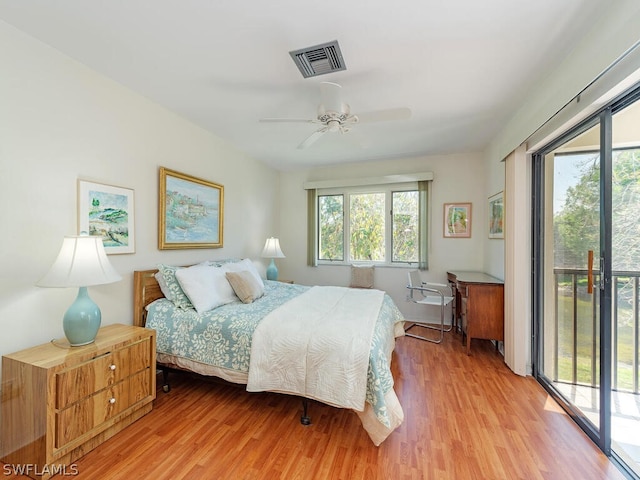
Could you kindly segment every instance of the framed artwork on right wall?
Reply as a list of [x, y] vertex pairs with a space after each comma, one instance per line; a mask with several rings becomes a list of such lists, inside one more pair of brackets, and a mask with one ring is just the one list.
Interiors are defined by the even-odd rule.
[[471, 238], [471, 215], [472, 203], [444, 203], [444, 219], [443, 226], [444, 230], [443, 235], [446, 238]]
[[489, 239], [504, 239], [504, 199], [503, 190], [488, 198], [489, 230]]

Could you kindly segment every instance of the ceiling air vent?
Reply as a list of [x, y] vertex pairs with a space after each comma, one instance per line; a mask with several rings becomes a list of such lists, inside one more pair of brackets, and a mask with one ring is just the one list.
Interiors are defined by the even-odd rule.
[[330, 42], [298, 50], [289, 52], [304, 78], [312, 77], [346, 69], [346, 67], [337, 41]]

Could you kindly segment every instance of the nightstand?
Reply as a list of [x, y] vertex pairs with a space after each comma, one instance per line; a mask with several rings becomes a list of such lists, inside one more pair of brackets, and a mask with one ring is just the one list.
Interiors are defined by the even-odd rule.
[[156, 359], [155, 330], [116, 324], [100, 328], [94, 343], [85, 346], [71, 347], [66, 340], [59, 340], [4, 356], [2, 360], [2, 378], [1, 411], [3, 421], [0, 446], [0, 460], [7, 464], [32, 465], [28, 473], [32, 478], [45, 479], [58, 472], [150, 411], [155, 397], [155, 363]]

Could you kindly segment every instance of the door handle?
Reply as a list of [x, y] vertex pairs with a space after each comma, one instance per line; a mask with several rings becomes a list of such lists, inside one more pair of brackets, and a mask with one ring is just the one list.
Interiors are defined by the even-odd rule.
[[588, 282], [587, 287], [587, 293], [592, 295], [593, 291], [593, 268], [594, 252], [590, 249], [588, 252], [588, 256], [587, 279]]

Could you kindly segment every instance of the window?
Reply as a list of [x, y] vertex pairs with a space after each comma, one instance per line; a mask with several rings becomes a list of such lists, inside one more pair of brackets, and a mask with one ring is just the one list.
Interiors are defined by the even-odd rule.
[[318, 260], [340, 261], [344, 261], [344, 196], [340, 194], [337, 195], [322, 195], [318, 196], [319, 239], [318, 243], [319, 247]]
[[419, 192], [416, 190], [410, 191], [392, 192], [392, 225], [393, 229], [392, 238], [392, 262], [407, 262], [414, 263], [419, 261], [419, 237], [418, 230]]
[[380, 193], [349, 194], [349, 219], [350, 261], [370, 261], [381, 262], [385, 261], [385, 193]]
[[[396, 184], [383, 186], [342, 189], [326, 189], [317, 191], [317, 260], [321, 263], [329, 263], [374, 262], [384, 264], [418, 264], [420, 260], [420, 194], [416, 181], [408, 184]], [[426, 233], [426, 213], [422, 228]]]

